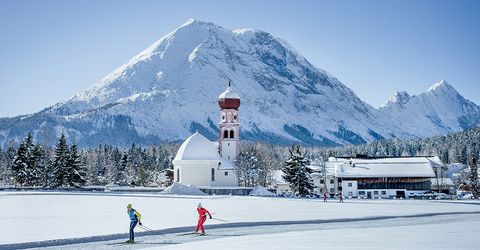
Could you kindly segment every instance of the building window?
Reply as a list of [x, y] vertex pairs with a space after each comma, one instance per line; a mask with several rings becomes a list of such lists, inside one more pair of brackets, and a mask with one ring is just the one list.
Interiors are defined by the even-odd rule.
[[223, 134], [223, 138], [225, 139], [228, 138], [228, 131], [225, 130]]
[[228, 144], [229, 147], [230, 145], [230, 143], [226, 143]]
[[374, 191], [374, 195], [378, 195], [380, 193], [378, 191]]
[[386, 195], [386, 191], [381, 191], [382, 193], [382, 195]]
[[332, 179], [330, 179], [330, 184], [334, 184], [334, 180]]
[[226, 157], [229, 159], [230, 159], [230, 156]]
[[214, 181], [215, 181], [215, 171], [213, 167], [211, 170], [211, 180]]
[[177, 182], [179, 182], [180, 178], [180, 169], [177, 169]]
[[351, 182], [349, 182], [348, 185], [348, 187], [352, 187], [353, 186]]
[[228, 171], [225, 171], [224, 174], [226, 176], [228, 176]]
[[324, 182], [324, 180], [322, 179], [320, 179], [320, 184], [323, 184]]
[[332, 188], [330, 188], [330, 192], [333, 193], [334, 191], [334, 189]]
[[230, 132], [230, 138], [233, 139], [234, 137], [234, 132], [232, 129]]
[[359, 195], [365, 195], [365, 191], [359, 191]]

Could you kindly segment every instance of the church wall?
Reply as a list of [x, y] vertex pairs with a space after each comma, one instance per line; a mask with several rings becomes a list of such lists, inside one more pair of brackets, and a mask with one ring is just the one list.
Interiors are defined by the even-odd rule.
[[[216, 169], [216, 179], [214, 183], [212, 183], [212, 186], [216, 186], [229, 187], [238, 186], [238, 180], [236, 174], [236, 170], [228, 170]], [[228, 173], [226, 176], [225, 173]]]
[[[190, 184], [196, 186], [216, 186], [229, 187], [238, 186], [238, 182], [235, 170], [230, 170], [218, 169], [218, 161], [188, 161], [190, 162], [183, 161], [182, 163], [178, 163], [174, 164], [174, 181], [179, 182], [183, 184]], [[214, 175], [214, 180], [212, 180], [212, 168]], [[178, 181], [178, 173], [180, 173], [180, 177]], [[226, 171], [228, 174], [224, 175]]]
[[212, 182], [211, 181], [211, 168], [217, 168], [217, 162], [213, 161], [192, 161], [190, 162], [186, 162], [178, 163], [174, 165], [174, 181], [178, 181], [177, 173], [177, 169], [180, 169], [180, 177], [178, 182], [185, 184], [190, 184], [196, 186], [211, 186]]

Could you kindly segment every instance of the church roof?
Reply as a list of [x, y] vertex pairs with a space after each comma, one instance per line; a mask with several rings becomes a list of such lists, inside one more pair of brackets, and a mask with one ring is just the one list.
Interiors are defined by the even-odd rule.
[[230, 86], [225, 90], [227, 91], [225, 91], [219, 95], [219, 99], [240, 99], [240, 97], [237, 93], [233, 92], [233, 91]]
[[218, 142], [213, 142], [209, 140], [200, 133], [196, 132], [191, 136], [184, 141], [177, 152], [176, 157], [175, 155], [174, 161], [189, 160], [213, 160], [220, 161], [222, 160], [218, 152]]

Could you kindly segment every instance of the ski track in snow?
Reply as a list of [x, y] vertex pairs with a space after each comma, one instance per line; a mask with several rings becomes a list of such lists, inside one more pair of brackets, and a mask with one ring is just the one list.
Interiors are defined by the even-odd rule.
[[146, 232], [136, 232], [136, 238], [137, 244], [132, 245], [126, 244], [115, 244], [123, 241], [128, 238], [128, 234], [116, 234], [88, 237], [13, 244], [0, 245], [0, 249], [22, 249], [33, 248], [62, 249], [66, 248], [73, 249], [130, 249], [149, 248], [153, 247], [158, 248], [180, 244], [189, 243], [204, 240], [209, 240], [228, 237], [239, 237], [264, 234], [275, 234], [289, 232], [353, 228], [379, 228], [432, 224], [438, 224], [460, 222], [480, 222], [480, 211], [472, 212], [455, 212], [427, 213], [411, 215], [391, 216], [381, 216], [357, 218], [345, 218], [318, 220], [278, 221], [244, 222], [206, 225], [207, 236], [201, 237], [193, 235], [180, 235], [184, 233], [193, 231], [193, 226], [171, 228]]

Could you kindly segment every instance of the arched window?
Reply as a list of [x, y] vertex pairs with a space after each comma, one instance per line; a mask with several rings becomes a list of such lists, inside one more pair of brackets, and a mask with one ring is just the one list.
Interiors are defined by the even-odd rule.
[[223, 134], [223, 138], [226, 139], [224, 138], [228, 138], [228, 132], [226, 129]]
[[234, 118], [235, 123], [237, 119], [237, 115], [235, 113]]
[[215, 181], [215, 170], [213, 167], [211, 170], [211, 180], [214, 181]]
[[234, 132], [232, 129], [230, 132], [230, 138], [232, 138], [233, 140], [234, 136]]
[[179, 182], [180, 178], [180, 169], [177, 169], [177, 182]]

